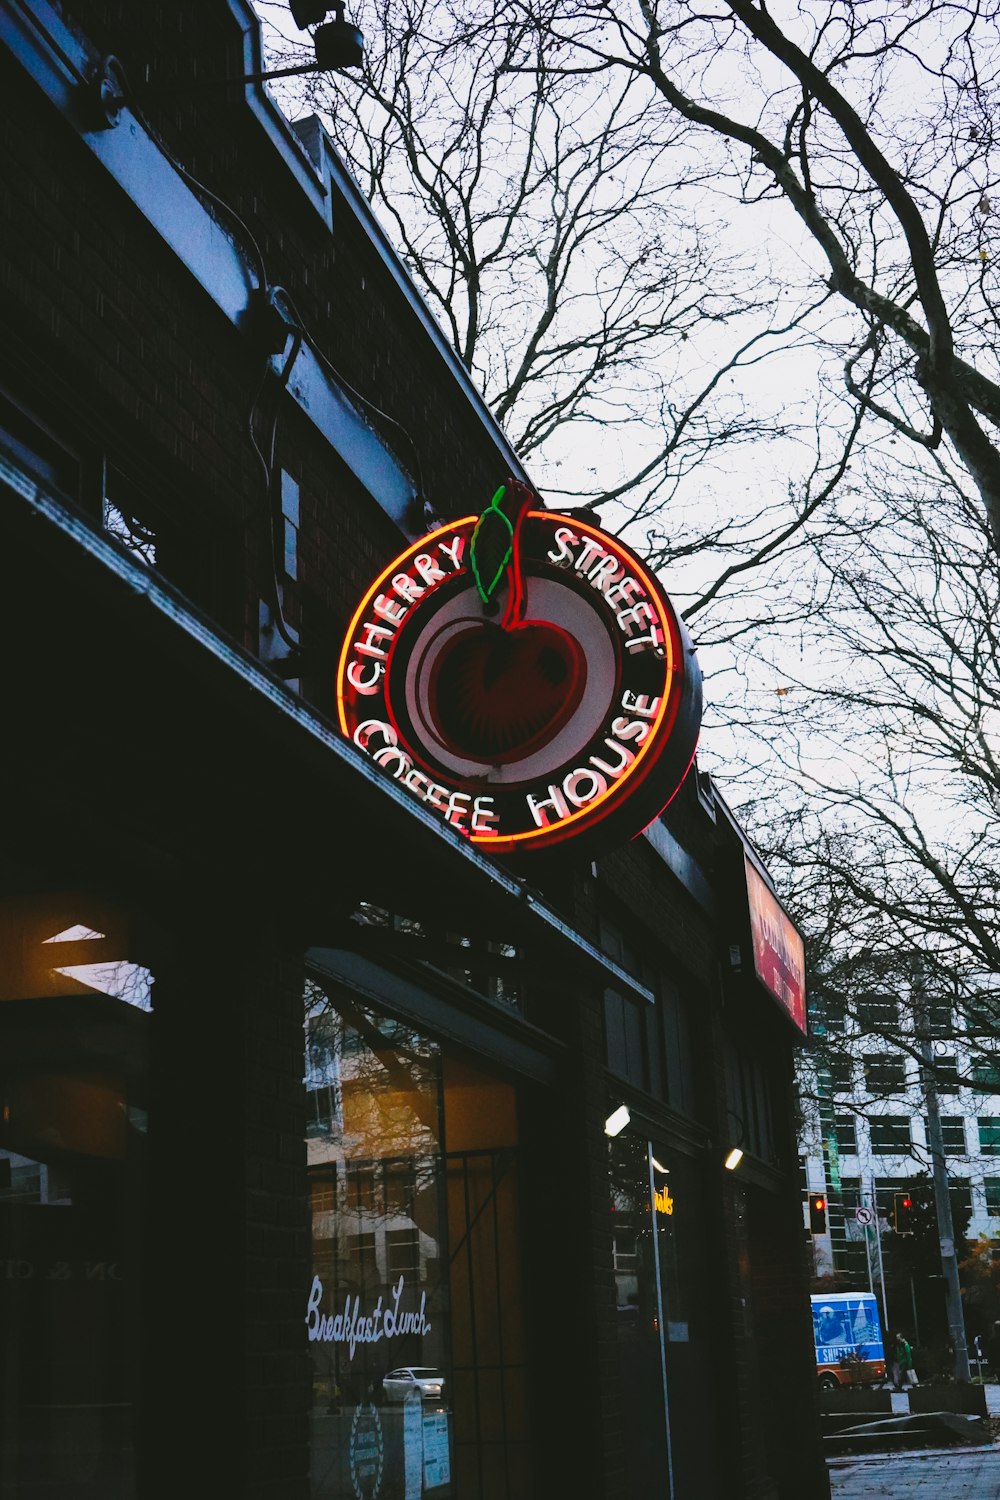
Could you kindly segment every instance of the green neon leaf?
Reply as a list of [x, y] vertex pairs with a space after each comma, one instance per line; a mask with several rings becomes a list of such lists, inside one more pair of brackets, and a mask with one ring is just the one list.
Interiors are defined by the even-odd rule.
[[506, 486], [501, 485], [493, 496], [489, 506], [481, 515], [472, 534], [470, 545], [470, 564], [477, 590], [484, 604], [488, 603], [501, 582], [512, 557], [514, 529], [512, 522], [499, 507], [506, 492]]

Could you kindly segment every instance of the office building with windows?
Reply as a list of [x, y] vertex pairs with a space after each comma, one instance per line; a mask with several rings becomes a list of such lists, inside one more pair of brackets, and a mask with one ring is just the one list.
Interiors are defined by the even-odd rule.
[[[900, 1195], [913, 1196], [931, 1212], [931, 1148], [924, 1080], [932, 1081], [938, 1107], [956, 1240], [960, 1256], [978, 1240], [1000, 1243], [1000, 1059], [994, 1055], [982, 1027], [950, 1005], [929, 1006], [923, 1040], [907, 999], [888, 996], [835, 1008], [827, 1007], [813, 1019], [817, 1048], [800, 1062], [804, 1118], [800, 1138], [803, 1194], [823, 1191], [829, 1200], [825, 1232], [811, 1237], [815, 1275], [862, 1287], [880, 1284], [879, 1248], [890, 1297], [890, 1315], [919, 1332], [923, 1310], [924, 1333], [940, 1332], [941, 1284], [913, 1288], [892, 1259], [909, 1227], [898, 1224]], [[858, 1222], [857, 1208], [876, 1208], [880, 1225], [880, 1247]]]

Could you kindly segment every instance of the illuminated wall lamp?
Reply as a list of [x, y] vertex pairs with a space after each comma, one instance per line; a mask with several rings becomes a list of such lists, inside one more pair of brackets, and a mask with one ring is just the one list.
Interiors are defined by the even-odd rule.
[[605, 1133], [610, 1137], [616, 1137], [630, 1123], [630, 1113], [626, 1105], [622, 1104], [609, 1115], [605, 1122]]
[[747, 1135], [745, 1122], [741, 1115], [729, 1107], [726, 1112], [728, 1118], [734, 1122], [736, 1128], [732, 1132], [736, 1143], [731, 1146], [724, 1160], [724, 1168], [729, 1171], [734, 1171], [740, 1164], [744, 1155], [743, 1144], [746, 1140]]

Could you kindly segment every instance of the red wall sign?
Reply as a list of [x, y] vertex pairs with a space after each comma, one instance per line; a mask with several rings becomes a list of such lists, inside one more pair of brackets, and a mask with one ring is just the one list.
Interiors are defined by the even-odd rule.
[[805, 986], [805, 959], [803, 939], [774, 894], [748, 858], [744, 855], [755, 973], [758, 978], [780, 1004], [803, 1035], [807, 1033]]
[[619, 540], [576, 518], [528, 508], [531, 493], [514, 482], [500, 488], [482, 517], [470, 516], [427, 534], [386, 568], [363, 597], [345, 637], [337, 675], [338, 714], [343, 734], [447, 822], [496, 854], [545, 849], [579, 836], [592, 845], [625, 842], [653, 820], [679, 788], [693, 757], [700, 723], [701, 678], [687, 633], [655, 578]]

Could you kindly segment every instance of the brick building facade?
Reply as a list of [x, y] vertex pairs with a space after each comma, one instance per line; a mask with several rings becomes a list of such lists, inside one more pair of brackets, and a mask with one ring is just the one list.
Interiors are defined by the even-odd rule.
[[[829, 1493], [819, 1445], [793, 1110], [793, 1028], [746, 966], [746, 840], [715, 787], [693, 768], [669, 810], [641, 837], [592, 861], [565, 854], [524, 873], [485, 856], [347, 744], [336, 727], [332, 682], [347, 619], [372, 578], [436, 516], [468, 515], [520, 464], [421, 302], [315, 118], [289, 125], [261, 86], [212, 83], [261, 69], [257, 22], [242, 0], [162, 5], [4, 0], [0, 7], [3, 144], [0, 309], [0, 554], [8, 627], [0, 943], [4, 1098], [0, 1158], [4, 1336], [0, 1495], [152, 1500], [180, 1493], [282, 1497], [674, 1496], [676, 1500], [818, 1500]], [[604, 1121], [623, 1102], [632, 1120], [610, 1141]], [[731, 1144], [746, 1152], [737, 1172], [722, 1165]]]

